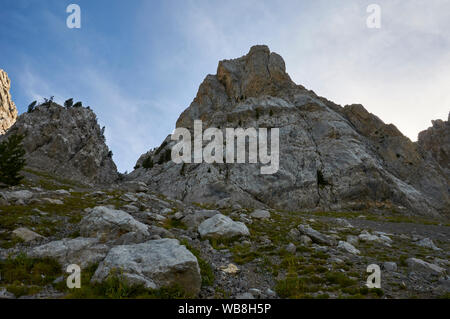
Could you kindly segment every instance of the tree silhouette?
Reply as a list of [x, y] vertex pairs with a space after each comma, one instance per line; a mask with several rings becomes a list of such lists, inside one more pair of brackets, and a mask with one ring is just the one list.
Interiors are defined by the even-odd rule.
[[22, 143], [24, 136], [19, 134], [14, 134], [9, 137], [9, 139], [1, 142], [0, 145], [0, 182], [9, 185], [18, 185], [23, 178], [23, 176], [19, 175], [20, 170], [23, 168], [26, 162], [24, 158], [25, 152]]

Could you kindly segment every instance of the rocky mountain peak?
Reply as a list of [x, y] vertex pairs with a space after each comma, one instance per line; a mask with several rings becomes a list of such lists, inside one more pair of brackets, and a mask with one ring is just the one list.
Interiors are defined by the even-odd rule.
[[[279, 170], [273, 175], [260, 175], [260, 164], [197, 163], [193, 164], [176, 164], [170, 161], [171, 148], [175, 143], [168, 137], [157, 150], [148, 152], [139, 159], [135, 170], [127, 178], [144, 182], [165, 195], [188, 202], [207, 203], [228, 202], [257, 207], [265, 206], [293, 211], [317, 210], [326, 211], [370, 210], [375, 211], [396, 211], [406, 214], [420, 214], [424, 215], [449, 214], [448, 176], [441, 165], [449, 162], [443, 157], [438, 161], [423, 155], [418, 146], [406, 137], [392, 124], [387, 124], [358, 104], [342, 107], [291, 81], [282, 58], [265, 46], [253, 46], [247, 55], [236, 59], [220, 61], [216, 75], [208, 75], [200, 86], [197, 94], [190, 106], [181, 115], [175, 125], [192, 130], [194, 121], [201, 120], [204, 128], [279, 128]], [[435, 122], [433, 133], [443, 127], [442, 122]], [[146, 169], [142, 163], [147, 159], [151, 164]]]
[[82, 107], [63, 107], [55, 103], [50, 102], [39, 105], [32, 111], [20, 115], [15, 123], [5, 135], [6, 138], [11, 134], [17, 133], [25, 135], [23, 143], [26, 153], [27, 166], [33, 169], [46, 172], [61, 178], [96, 184], [109, 183], [115, 181], [118, 176], [117, 170], [112, 158], [112, 154], [105, 143], [103, 131], [97, 122], [97, 117], [91, 109]]
[[18, 115], [17, 109], [14, 103], [11, 98], [10, 91], [11, 84], [9, 78], [7, 74], [4, 70], [0, 69], [0, 135], [5, 133], [7, 129], [8, 129], [13, 125], [17, 118], [17, 113]]
[[217, 78], [224, 86], [229, 97], [237, 101], [245, 99], [249, 97], [256, 97], [263, 94], [267, 94], [272, 95], [284, 87], [288, 87], [294, 84], [287, 73], [283, 58], [279, 55], [270, 51], [268, 47], [264, 45], [258, 45], [252, 47], [247, 55], [237, 59], [220, 61], [217, 70]]

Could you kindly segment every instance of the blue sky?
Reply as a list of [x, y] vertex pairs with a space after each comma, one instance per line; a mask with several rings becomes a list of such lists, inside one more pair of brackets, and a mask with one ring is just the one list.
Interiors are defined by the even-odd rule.
[[[177, 117], [194, 99], [199, 85], [207, 74], [215, 74], [218, 60], [243, 56], [253, 44], [265, 44], [285, 58], [288, 72], [294, 81], [340, 104], [360, 103], [387, 123], [393, 123], [412, 140], [416, 140], [418, 132], [430, 126], [430, 121], [437, 118], [446, 119], [450, 108], [450, 0], [413, 0], [285, 1], [243, 0], [239, 1], [139, 0], [126, 1], [100, 0], [3, 0], [0, 15], [0, 67], [8, 73], [12, 83], [11, 94], [21, 114], [32, 100], [54, 95], [58, 103], [72, 97], [95, 110], [101, 126], [106, 125], [106, 137], [120, 171], [131, 170], [140, 154], [157, 145], [173, 130]], [[66, 8], [71, 2], [81, 6], [82, 29], [67, 29], [66, 24]], [[381, 8], [381, 29], [370, 29], [366, 27], [367, 5], [377, 3]]]

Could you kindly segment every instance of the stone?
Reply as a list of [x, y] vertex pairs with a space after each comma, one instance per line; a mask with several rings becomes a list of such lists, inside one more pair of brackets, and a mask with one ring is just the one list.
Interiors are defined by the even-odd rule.
[[296, 248], [295, 244], [291, 243], [289, 243], [286, 247], [285, 249], [288, 253], [295, 254], [296, 250]]
[[386, 271], [393, 272], [397, 271], [397, 264], [394, 262], [384, 262], [383, 265], [383, 267]]
[[240, 237], [249, 236], [250, 232], [244, 223], [240, 222], [235, 222], [230, 218], [226, 216], [221, 214], [217, 214], [201, 223], [198, 227], [198, 232], [202, 238], [228, 239], [236, 237]]
[[44, 203], [55, 205], [62, 205], [65, 203], [62, 200], [49, 198], [44, 198], [40, 200]]
[[436, 246], [432, 240], [428, 238], [425, 238], [415, 243], [419, 246], [431, 249], [437, 251], [442, 250]]
[[110, 275], [114, 275], [114, 269], [121, 269], [120, 275], [132, 285], [141, 284], [150, 289], [156, 289], [178, 285], [182, 287], [188, 294], [197, 295], [201, 287], [201, 279], [199, 266], [195, 256], [175, 239], [160, 239], [138, 244], [117, 246], [111, 249], [106, 257], [100, 264], [92, 278], [92, 282], [101, 282], [108, 278]]
[[270, 212], [266, 210], [262, 210], [260, 209], [253, 211], [250, 215], [251, 217], [257, 219], [266, 219], [271, 217]]
[[308, 225], [299, 225], [298, 228], [301, 234], [308, 236], [314, 243], [328, 245], [328, 246], [332, 246], [336, 244], [336, 240], [333, 238], [329, 236], [323, 234], [315, 230]]
[[349, 228], [353, 228], [353, 226], [345, 219], [341, 218], [337, 218], [335, 221], [337, 225], [341, 226], [342, 227]]
[[347, 242], [343, 241], [339, 241], [338, 246], [337, 248], [345, 251], [352, 254], [356, 255], [360, 254], [360, 251], [357, 249], [351, 244]]
[[43, 239], [46, 238], [37, 233], [32, 231], [27, 228], [22, 227], [14, 230], [12, 233], [16, 236], [20, 238], [26, 242], [29, 242]]
[[0, 300], [3, 299], [15, 299], [15, 295], [6, 290], [6, 288], [0, 287]]
[[[142, 242], [149, 238], [150, 235], [148, 231], [148, 227], [144, 224], [136, 220], [130, 215], [124, 211], [111, 209], [103, 206], [98, 206], [93, 209], [92, 212], [83, 218], [80, 223], [80, 234], [84, 237], [97, 237], [104, 241], [116, 240], [120, 241], [120, 237], [126, 235], [126, 240], [129, 244], [132, 237], [135, 242]], [[132, 235], [128, 234], [129, 232], [133, 233]]]
[[7, 193], [5, 195], [8, 201], [15, 201], [22, 200], [26, 201], [32, 198], [33, 197], [33, 193], [31, 191], [25, 190], [18, 190], [20, 191], [15, 191]]
[[199, 210], [201, 211], [196, 211], [192, 213], [185, 216], [182, 220], [183, 223], [190, 229], [196, 228], [205, 220], [214, 216], [215, 215], [220, 214], [220, 212], [216, 210]]
[[312, 244], [312, 240], [309, 236], [305, 235], [301, 235], [300, 237], [300, 241], [302, 245], [307, 246], [308, 246]]
[[11, 84], [10, 80], [7, 74], [4, 70], [0, 69], [0, 135], [4, 134], [15, 122], [17, 118], [18, 112], [16, 107], [14, 103], [11, 98], [10, 92]]
[[70, 239], [66, 238], [61, 240], [55, 241], [33, 248], [28, 254], [30, 257], [41, 258], [47, 257], [56, 259], [62, 265], [64, 273], [67, 266], [71, 264], [77, 264], [83, 269], [104, 259], [109, 250], [108, 246], [100, 243], [97, 238], [85, 238], [79, 237], [74, 239]]
[[240, 270], [237, 266], [233, 264], [229, 264], [227, 267], [223, 266], [221, 269], [221, 271], [227, 274], [235, 274], [239, 272]]
[[347, 235], [346, 240], [349, 243], [353, 245], [357, 245], [359, 242], [359, 238], [357, 236], [351, 235]]
[[239, 294], [234, 298], [237, 299], [255, 299], [255, 298], [252, 293], [248, 292], [240, 294]]
[[424, 272], [433, 274], [437, 275], [441, 275], [445, 273], [445, 269], [441, 267], [424, 261], [420, 259], [414, 258], [410, 258], [406, 260], [406, 262], [409, 268], [410, 269], [414, 271]]

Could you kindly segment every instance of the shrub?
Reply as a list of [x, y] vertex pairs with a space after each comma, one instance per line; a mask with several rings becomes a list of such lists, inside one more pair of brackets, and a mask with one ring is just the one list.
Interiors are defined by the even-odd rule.
[[69, 99], [64, 102], [64, 106], [68, 108], [69, 108], [73, 106], [73, 98], [71, 98]]
[[146, 169], [150, 169], [152, 168], [154, 164], [151, 156], [149, 156], [143, 161], [142, 166], [142, 167]]
[[74, 108], [81, 107], [82, 107], [82, 102], [78, 101], [80, 102], [76, 102], [73, 106]]
[[31, 102], [27, 109], [27, 112], [30, 113], [33, 111], [37, 103], [37, 101], [33, 101], [32, 104]]
[[9, 137], [9, 139], [0, 143], [0, 182], [9, 185], [18, 185], [23, 178], [23, 176], [19, 175], [20, 170], [24, 167], [26, 162], [24, 158], [25, 152], [22, 143], [24, 136], [19, 134], [14, 134]]

